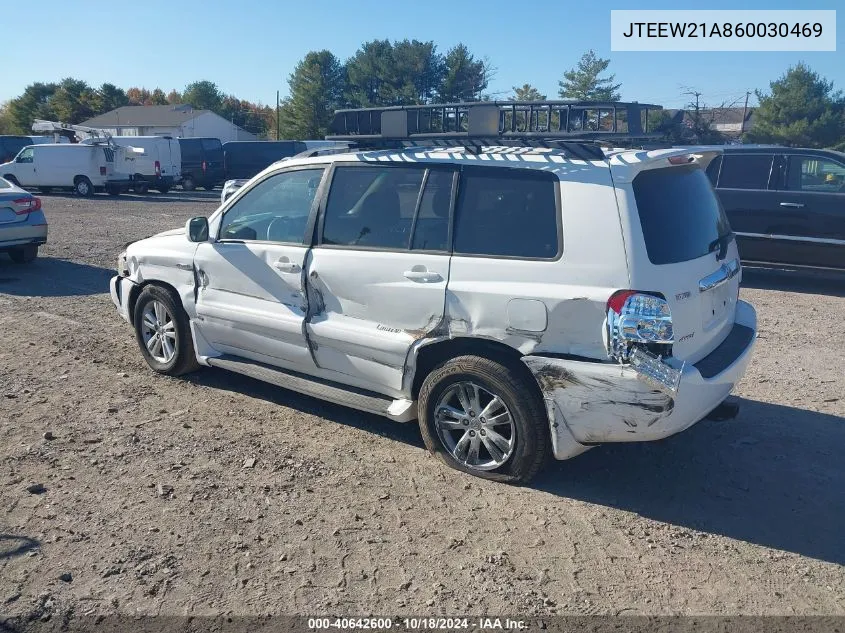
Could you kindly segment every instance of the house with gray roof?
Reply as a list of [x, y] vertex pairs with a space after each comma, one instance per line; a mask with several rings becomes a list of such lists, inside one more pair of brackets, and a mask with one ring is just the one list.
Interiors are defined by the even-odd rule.
[[85, 121], [82, 125], [107, 131], [114, 136], [169, 136], [185, 138], [198, 137], [208, 137], [219, 138], [223, 143], [236, 140], [255, 141], [258, 137], [209, 110], [196, 109], [186, 104], [174, 105], [144, 106], [124, 106]]

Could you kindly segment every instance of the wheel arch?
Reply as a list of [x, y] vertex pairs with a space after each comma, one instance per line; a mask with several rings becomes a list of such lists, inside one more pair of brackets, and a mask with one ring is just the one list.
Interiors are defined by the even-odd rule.
[[138, 284], [134, 284], [129, 294], [128, 303], [128, 312], [132, 326], [135, 327], [135, 309], [139, 297], [144, 288], [151, 286], [156, 286], [168, 291], [179, 304], [182, 304], [181, 298], [176, 288], [169, 283], [159, 280], [149, 280]]
[[536, 396], [542, 399], [542, 394], [536, 380], [527, 367], [521, 360], [523, 354], [518, 350], [499, 341], [492, 339], [469, 337], [456, 337], [439, 340], [435, 340], [417, 347], [413, 364], [409, 370], [406, 384], [410, 384], [411, 395], [414, 400], [418, 397], [422, 383], [431, 371], [446, 360], [464, 355], [474, 355], [494, 360], [509, 368], [514, 370], [529, 378], [529, 384], [536, 387]]

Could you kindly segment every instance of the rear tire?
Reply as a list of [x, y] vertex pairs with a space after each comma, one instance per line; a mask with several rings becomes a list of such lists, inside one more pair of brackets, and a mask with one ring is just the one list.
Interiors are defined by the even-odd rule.
[[79, 176], [74, 181], [74, 192], [78, 195], [84, 197], [91, 197], [94, 193], [94, 187], [90, 180], [84, 176]]
[[33, 245], [31, 244], [11, 250], [9, 252], [10, 257], [15, 264], [23, 264], [32, 262], [37, 258], [38, 250], [38, 245]]
[[419, 425], [426, 447], [452, 468], [483, 478], [507, 483], [524, 484], [531, 480], [548, 460], [551, 446], [549, 425], [541, 394], [528, 372], [480, 356], [466, 355], [451, 359], [438, 366], [424, 380], [418, 398]]
[[196, 183], [192, 177], [188, 176], [183, 179], [181, 184], [184, 191], [194, 191], [196, 188]]
[[134, 322], [137, 340], [143, 356], [149, 366], [156, 372], [172, 376], [177, 376], [194, 371], [199, 368], [195, 353], [189, 325], [189, 319], [181, 303], [174, 293], [163, 287], [155, 285], [147, 285], [141, 292], [134, 308]]
[[106, 186], [105, 190], [107, 194], [111, 196], [116, 196], [114, 197], [121, 195], [121, 191], [120, 188], [112, 186]]
[[148, 184], [144, 183], [142, 184], [138, 184], [133, 187], [133, 189], [136, 194], [143, 195], [147, 194], [149, 190]]

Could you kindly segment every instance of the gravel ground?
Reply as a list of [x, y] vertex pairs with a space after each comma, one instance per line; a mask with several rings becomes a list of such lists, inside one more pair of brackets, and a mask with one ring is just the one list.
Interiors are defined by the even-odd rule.
[[118, 317], [107, 294], [107, 282], [124, 244], [214, 211], [218, 193], [81, 198], [44, 196], [51, 238], [37, 263], [23, 268], [0, 256], [0, 613], [27, 619], [90, 614], [508, 614], [845, 614], [845, 331], [845, 280], [748, 270], [742, 296], [758, 307], [761, 339], [749, 372], [737, 389], [742, 411], [734, 421], [702, 423], [661, 443], [600, 447], [571, 461], [551, 464], [531, 487], [520, 488], [485, 482], [448, 469], [424, 451], [417, 428], [325, 403], [210, 368], [180, 380], [154, 375], [144, 364], [129, 326]]

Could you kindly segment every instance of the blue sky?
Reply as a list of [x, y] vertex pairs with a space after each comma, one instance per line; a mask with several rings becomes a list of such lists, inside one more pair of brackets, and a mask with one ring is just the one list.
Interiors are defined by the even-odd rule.
[[[837, 15], [837, 52], [769, 53], [690, 52], [686, 53], [610, 52], [610, 9], [702, 9], [702, 3], [674, 0], [580, 2], [576, 1], [466, 0], [338, 0], [300, 1], [146, 0], [127, 2], [84, 0], [10, 0], [3, 3], [5, 62], [0, 77], [0, 102], [15, 97], [33, 81], [54, 81], [69, 75], [96, 85], [108, 81], [125, 88], [135, 86], [183, 89], [188, 82], [201, 79], [213, 80], [223, 91], [248, 100], [274, 104], [277, 89], [287, 93], [287, 77], [307, 51], [328, 48], [342, 60], [352, 55], [363, 41], [376, 38], [434, 40], [441, 52], [461, 41], [477, 56], [488, 57], [497, 70], [487, 90], [496, 98], [508, 98], [512, 86], [530, 82], [551, 98], [557, 96], [558, 81], [589, 47], [611, 60], [610, 70], [622, 84], [622, 98], [679, 107], [690, 99], [682, 93], [690, 88], [701, 92], [703, 102], [711, 106], [743, 99], [747, 90], [764, 89], [791, 65], [801, 60], [845, 90], [845, 53], [841, 15]], [[814, 0], [802, 3], [777, 0], [710, 0], [707, 9], [836, 9], [841, 0]]]

